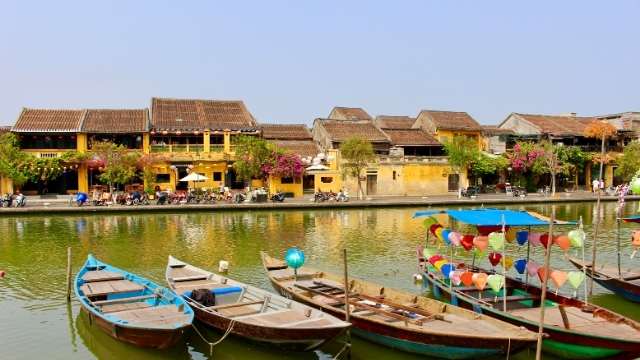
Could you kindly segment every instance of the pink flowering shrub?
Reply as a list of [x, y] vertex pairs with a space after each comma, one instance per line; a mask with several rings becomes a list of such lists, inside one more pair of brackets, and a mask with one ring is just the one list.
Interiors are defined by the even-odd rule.
[[261, 166], [261, 172], [266, 176], [288, 177], [297, 178], [303, 175], [305, 168], [300, 156], [296, 154], [286, 153], [282, 154], [274, 153], [271, 161], [267, 162]]

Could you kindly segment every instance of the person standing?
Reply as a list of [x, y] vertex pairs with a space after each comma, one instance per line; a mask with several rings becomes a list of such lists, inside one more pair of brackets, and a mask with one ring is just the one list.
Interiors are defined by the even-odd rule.
[[598, 179], [594, 179], [592, 182], [592, 189], [593, 193], [596, 193], [598, 191], [599, 187], [599, 181]]

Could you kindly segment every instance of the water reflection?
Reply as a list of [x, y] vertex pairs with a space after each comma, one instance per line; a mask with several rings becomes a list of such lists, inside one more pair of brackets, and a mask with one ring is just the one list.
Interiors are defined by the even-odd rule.
[[[420, 294], [422, 288], [412, 282], [411, 275], [416, 271], [415, 248], [424, 243], [425, 235], [421, 219], [411, 219], [415, 209], [397, 208], [307, 211], [244, 211], [217, 213], [164, 213], [160, 214], [4, 217], [0, 219], [0, 268], [8, 273], [0, 282], [0, 338], [5, 340], [0, 348], [0, 358], [34, 358], [45, 352], [54, 358], [85, 358], [92, 355], [101, 358], [205, 358], [209, 349], [191, 333], [182, 345], [168, 352], [143, 350], [123, 344], [98, 331], [88, 328], [80, 319], [78, 303], [74, 301], [70, 308], [65, 301], [65, 270], [67, 245], [72, 247], [74, 271], [81, 266], [88, 253], [93, 253], [105, 261], [162, 283], [167, 256], [171, 254], [202, 267], [215, 270], [221, 258], [231, 263], [230, 276], [259, 287], [271, 289], [260, 265], [259, 251], [264, 250], [279, 256], [290, 246], [299, 246], [305, 250], [309, 265], [335, 272], [341, 271], [341, 250], [345, 247], [349, 248], [351, 274], [386, 285]], [[216, 348], [215, 358], [242, 359], [256, 358], [301, 359], [325, 358], [340, 349], [334, 344], [319, 352], [305, 355], [274, 352], [233, 338]], [[598, 260], [612, 265], [616, 262], [615, 225], [615, 203], [603, 203], [601, 235], [598, 246]], [[589, 258], [594, 210], [592, 204], [556, 204], [557, 217], [561, 219], [583, 219], [588, 238], [585, 249]], [[353, 358], [358, 359], [396, 359], [413, 357], [355, 339]], [[594, 301], [639, 320], [635, 304], [625, 302], [596, 285]], [[624, 223], [621, 230], [623, 270], [637, 266], [638, 257], [631, 261], [630, 233], [637, 226]], [[555, 247], [551, 266], [558, 269], [573, 270]], [[548, 216], [551, 207], [518, 205], [512, 208], [532, 210]], [[526, 256], [526, 248], [512, 247], [509, 255], [515, 259]], [[636, 213], [639, 203], [626, 203], [624, 215]], [[471, 255], [458, 248], [453, 255], [458, 259], [471, 259]], [[532, 248], [532, 257], [542, 263], [542, 248]], [[208, 332], [209, 339], [217, 339], [221, 334]], [[570, 250], [569, 255], [576, 256], [576, 250]], [[560, 291], [571, 292], [568, 286]], [[75, 340], [75, 333], [82, 341]]]

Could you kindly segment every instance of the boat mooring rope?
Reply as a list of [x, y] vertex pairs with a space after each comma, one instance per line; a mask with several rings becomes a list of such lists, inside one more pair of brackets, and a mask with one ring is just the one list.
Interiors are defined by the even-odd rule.
[[509, 360], [510, 356], [511, 339], [512, 338], [508, 337], [508, 345], [506, 357], [506, 360]]
[[235, 325], [236, 321], [232, 319], [230, 322], [228, 327], [223, 335], [220, 339], [213, 343], [208, 341], [204, 336], [197, 328], [194, 323], [193, 325], [192, 323], [192, 327], [201, 338], [204, 342], [208, 344], [210, 349], [209, 355], [212, 356], [213, 352], [213, 348], [223, 342], [226, 338], [232, 331]]

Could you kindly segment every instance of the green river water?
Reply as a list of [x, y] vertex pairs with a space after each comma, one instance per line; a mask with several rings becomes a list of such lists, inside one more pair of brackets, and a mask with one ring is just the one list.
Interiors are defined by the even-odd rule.
[[[420, 219], [412, 219], [412, 213], [425, 208], [383, 208], [377, 209], [254, 211], [54, 216], [0, 217], [0, 269], [7, 273], [0, 281], [0, 359], [85, 359], [89, 358], [112, 359], [208, 359], [208, 348], [192, 331], [174, 348], [164, 351], [140, 349], [117, 341], [95, 328], [90, 328], [87, 319], [80, 315], [79, 304], [75, 299], [69, 306], [65, 300], [66, 247], [72, 246], [74, 273], [82, 264], [90, 252], [104, 261], [162, 284], [167, 257], [171, 254], [200, 267], [216, 270], [219, 260], [230, 261], [229, 277], [271, 290], [260, 263], [259, 251], [263, 250], [281, 256], [287, 248], [295, 245], [304, 249], [308, 264], [329, 271], [340, 272], [342, 268], [342, 248], [348, 248], [350, 275], [420, 294], [421, 286], [413, 283], [412, 274], [416, 272], [415, 247], [424, 243], [425, 233]], [[340, 348], [339, 344], [331, 344], [315, 352], [303, 354], [277, 351], [231, 337], [214, 349], [214, 359], [330, 359]], [[603, 203], [603, 225], [598, 250], [598, 260], [614, 265], [616, 260], [615, 229], [615, 203]], [[591, 252], [591, 233], [595, 210], [592, 204], [571, 203], [555, 205], [559, 219], [583, 219], [588, 236], [586, 251]], [[354, 338], [352, 359], [415, 359], [419, 357], [385, 348]], [[640, 321], [638, 305], [622, 300], [595, 285], [594, 302]], [[622, 226], [623, 270], [637, 265], [638, 259], [630, 260], [630, 234], [635, 225]], [[557, 269], [573, 270], [555, 246], [551, 265]], [[533, 210], [548, 215], [551, 209], [550, 205], [518, 206], [511, 208]], [[638, 203], [627, 203], [624, 212], [628, 215], [638, 212]], [[525, 351], [514, 358], [531, 359], [535, 351]], [[212, 341], [222, 335], [208, 330], [206, 334]], [[513, 257], [524, 254], [526, 250], [512, 248]], [[542, 263], [541, 248], [532, 256]], [[567, 283], [561, 291], [571, 293]], [[468, 257], [460, 251], [456, 257]]]

